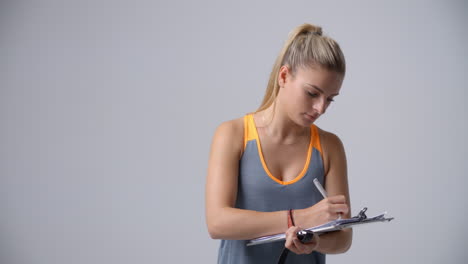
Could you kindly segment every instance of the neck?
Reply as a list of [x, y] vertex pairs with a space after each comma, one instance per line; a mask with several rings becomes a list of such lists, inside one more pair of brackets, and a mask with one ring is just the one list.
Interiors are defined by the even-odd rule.
[[260, 112], [260, 117], [263, 129], [268, 136], [278, 142], [286, 144], [291, 144], [295, 142], [299, 139], [309, 134], [310, 128], [301, 126], [297, 124], [288, 117], [286, 113], [279, 104], [276, 104], [274, 103], [266, 109]]

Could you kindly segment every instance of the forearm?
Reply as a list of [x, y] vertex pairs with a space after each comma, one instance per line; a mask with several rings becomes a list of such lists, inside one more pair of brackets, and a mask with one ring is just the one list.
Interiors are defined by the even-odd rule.
[[207, 222], [208, 228], [210, 235], [213, 239], [244, 240], [251, 239], [263, 236], [282, 233], [286, 232], [288, 226], [287, 223], [287, 211], [261, 212], [228, 207], [225, 208], [219, 209], [215, 216], [208, 217]]
[[320, 236], [320, 240], [318, 247], [316, 251], [326, 254], [337, 254], [346, 252], [350, 247], [352, 243], [352, 228], [346, 229], [321, 235]]

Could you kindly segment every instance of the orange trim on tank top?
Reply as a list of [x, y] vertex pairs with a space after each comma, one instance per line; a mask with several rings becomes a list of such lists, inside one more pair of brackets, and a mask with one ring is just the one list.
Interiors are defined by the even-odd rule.
[[249, 113], [244, 116], [244, 151], [246, 147], [248, 141], [255, 139], [256, 139], [256, 135], [254, 130], [255, 126], [253, 122], [251, 121], [252, 119], [251, 117], [252, 113]]
[[289, 181], [282, 181], [272, 175], [272, 174], [268, 168], [264, 159], [262, 150], [259, 138], [257, 129], [254, 122], [253, 114], [249, 114], [249, 124], [248, 128], [252, 128], [248, 131], [252, 131], [255, 139], [256, 139], [259, 156], [264, 170], [269, 177], [276, 182], [282, 185], [289, 185], [294, 183], [298, 181], [304, 177], [309, 166], [312, 154], [312, 149], [314, 142], [318, 142], [313, 139], [318, 137], [314, 136], [315, 132], [312, 126], [311, 127], [309, 144], [307, 154], [306, 162], [303, 168], [299, 174], [293, 180]]
[[322, 149], [321, 145], [319, 132], [317, 127], [314, 123], [312, 126], [313, 130], [313, 147], [315, 147], [322, 155]]
[[244, 116], [244, 121], [243, 119], [244, 127], [244, 143], [242, 152], [244, 152], [248, 141], [248, 129], [249, 131], [248, 120], [247, 116], [248, 115]]

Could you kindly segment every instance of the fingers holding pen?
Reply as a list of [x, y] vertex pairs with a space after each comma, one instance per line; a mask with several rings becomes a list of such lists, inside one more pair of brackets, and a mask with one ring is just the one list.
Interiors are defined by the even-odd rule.
[[329, 204], [328, 207], [328, 211], [331, 213], [348, 213], [349, 209], [348, 205], [346, 204]]
[[339, 204], [346, 203], [346, 197], [343, 195], [337, 195], [333, 196], [325, 197], [323, 198], [326, 199], [331, 203], [335, 204]]
[[336, 195], [338, 196], [333, 196], [325, 198], [320, 202], [325, 206], [327, 211], [334, 213], [347, 213], [349, 210], [348, 204], [346, 203], [346, 199], [344, 195]]
[[305, 217], [311, 221], [306, 223], [309, 226], [314, 226], [338, 219], [340, 216], [347, 215], [349, 211], [349, 207], [344, 196], [342, 195], [338, 195], [336, 196], [332, 196], [324, 198], [323, 200], [307, 209], [307, 217]]

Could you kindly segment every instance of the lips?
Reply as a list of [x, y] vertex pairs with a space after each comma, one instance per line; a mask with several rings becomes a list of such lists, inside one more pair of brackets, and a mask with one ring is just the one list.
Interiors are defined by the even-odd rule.
[[312, 120], [316, 120], [318, 117], [318, 115], [313, 115], [305, 114], [308, 119]]

